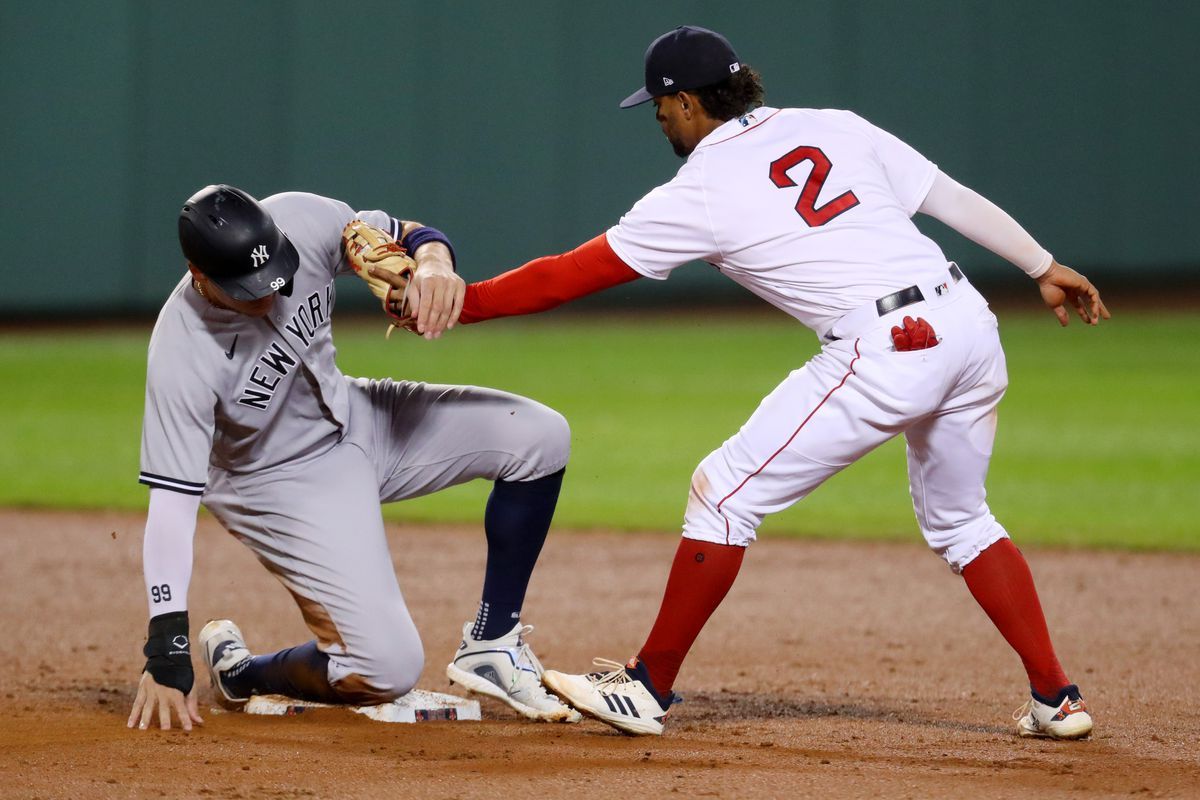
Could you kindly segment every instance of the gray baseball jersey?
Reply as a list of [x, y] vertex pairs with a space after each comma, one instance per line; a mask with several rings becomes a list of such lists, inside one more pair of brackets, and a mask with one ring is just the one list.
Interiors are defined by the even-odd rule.
[[321, 649], [330, 655], [329, 680], [345, 697], [370, 702], [373, 696], [406, 691], [419, 674], [423, 658], [420, 642], [398, 587], [387, 548], [379, 504], [424, 494], [473, 479], [534, 480], [564, 468], [569, 453], [569, 429], [555, 411], [525, 398], [491, 389], [347, 378], [337, 369], [330, 320], [335, 300], [334, 277], [349, 270], [340, 249], [343, 225], [357, 217], [399, 236], [402, 222], [381, 211], [356, 212], [340, 201], [304, 193], [284, 193], [261, 201], [300, 255], [291, 295], [277, 297], [268, 317], [254, 318], [214, 307], [193, 289], [189, 275], [178, 284], [162, 309], [150, 341], [139, 481], [152, 487], [202, 496], [202, 503], [255, 553], [293, 594]]
[[300, 262], [290, 297], [278, 296], [270, 316], [260, 320], [213, 306], [192, 289], [190, 274], [182, 279], [163, 308], [150, 342], [140, 480], [146, 485], [202, 494], [210, 466], [235, 472], [251, 472], [272, 467], [328, 446], [343, 434], [349, 421], [347, 386], [335, 363], [330, 322], [335, 296], [333, 277], [348, 269], [341, 253], [341, 227], [356, 217], [394, 233], [400, 224], [381, 210], [356, 213], [343, 202], [308, 194], [287, 192], [262, 201], [299, 253]]

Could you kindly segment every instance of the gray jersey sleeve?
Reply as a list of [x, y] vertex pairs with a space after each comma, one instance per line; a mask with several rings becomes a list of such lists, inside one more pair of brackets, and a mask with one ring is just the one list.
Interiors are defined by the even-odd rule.
[[398, 240], [402, 237], [402, 221], [381, 210], [355, 211], [343, 201], [303, 192], [287, 192], [271, 196], [263, 201], [295, 246], [312, 256], [313, 262], [329, 266], [331, 277], [352, 272], [342, 253], [341, 230], [353, 219], [360, 219], [385, 231]]
[[197, 357], [194, 338], [188, 334], [185, 320], [170, 303], [156, 325], [149, 346], [139, 482], [155, 487], [201, 496], [205, 488], [215, 426], [215, 416], [218, 399], [205, 359]]

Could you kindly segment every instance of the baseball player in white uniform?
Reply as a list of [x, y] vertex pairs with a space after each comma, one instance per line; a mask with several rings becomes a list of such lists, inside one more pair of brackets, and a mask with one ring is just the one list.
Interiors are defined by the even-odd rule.
[[1058, 664], [1027, 564], [985, 502], [984, 486], [996, 425], [996, 409], [1008, 382], [995, 316], [964, 274], [910, 219], [918, 212], [930, 215], [1010, 261], [1036, 280], [1045, 302], [1066, 325], [1068, 302], [1089, 325], [1108, 315], [1096, 289], [1081, 275], [1059, 264], [1005, 212], [945, 174], [910, 146], [849, 111], [765, 107], [759, 74], [742, 63], [725, 37], [701, 28], [681, 27], [654, 40], [645, 56], [645, 85], [620, 105], [626, 107], [653, 100], [662, 132], [685, 163], [672, 180], [648, 193], [606, 233], [565, 254], [540, 259], [468, 289], [461, 322], [543, 310], [582, 295], [643, 276], [660, 281], [686, 262], [702, 260], [815, 331], [823, 344], [818, 355], [786, 377], [739, 430], [700, 464], [693, 475], [680, 544], [657, 621], [640, 653], [625, 665], [597, 660], [605, 669], [585, 676], [546, 671], [544, 683], [575, 708], [631, 734], [659, 734], [674, 697], [672, 690], [682, 659], [731, 584], [763, 518], [804, 498], [825, 480], [895, 435], [905, 435], [913, 507], [926, 543], [958, 573], [1025, 665], [1033, 694], [1017, 720], [1020, 735], [1079, 739], [1093, 729], [1084, 701]]
[[172, 710], [186, 730], [199, 721], [191, 661], [187, 604], [196, 516], [200, 503], [253, 552], [293, 595], [315, 640], [274, 653], [252, 656], [238, 627], [229, 620], [213, 620], [199, 634], [217, 701], [235, 710], [256, 694], [279, 694], [302, 700], [363, 705], [385, 703], [408, 692], [419, 679], [424, 658], [420, 639], [395, 578], [379, 506], [481, 477], [495, 482], [483, 520], [489, 548], [482, 601], [447, 672], [452, 681], [503, 701], [530, 718], [567, 721], [579, 718], [540, 684], [542, 668], [524, 640], [531, 629], [519, 619], [526, 586], [550, 524], [569, 453], [569, 428], [561, 415], [534, 401], [491, 389], [345, 377], [336, 367], [331, 325], [337, 276], [349, 271], [342, 250], [342, 227], [356, 218], [388, 231], [412, 253], [418, 266], [409, 293], [419, 332], [432, 339], [452, 325], [462, 303], [464, 283], [455, 273], [450, 242], [438, 230], [377, 211], [356, 211], [339, 201], [297, 191], [257, 200], [237, 188], [216, 184], [189, 198], [179, 217], [180, 242], [190, 267], [161, 309], [149, 346], [140, 481], [150, 487], [144, 546], [144, 572], [150, 616], [146, 666], [127, 725], [170, 727]]

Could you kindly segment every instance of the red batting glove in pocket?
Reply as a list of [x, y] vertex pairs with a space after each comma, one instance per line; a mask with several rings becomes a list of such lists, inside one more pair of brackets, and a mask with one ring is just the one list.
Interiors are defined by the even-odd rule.
[[902, 322], [902, 326], [895, 326], [891, 329], [891, 333], [895, 350], [899, 352], [927, 349], [936, 346], [938, 342], [937, 336], [932, 327], [927, 321], [919, 317], [915, 319], [905, 316]]

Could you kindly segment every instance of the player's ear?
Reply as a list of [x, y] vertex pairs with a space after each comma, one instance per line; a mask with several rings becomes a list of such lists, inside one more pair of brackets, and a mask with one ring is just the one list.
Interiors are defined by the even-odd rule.
[[201, 279], [205, 277], [199, 269], [189, 262], [188, 262], [187, 266], [193, 278], [197, 279]]
[[703, 109], [696, 95], [686, 92], [680, 92], [676, 96], [685, 119], [689, 120], [700, 115]]

